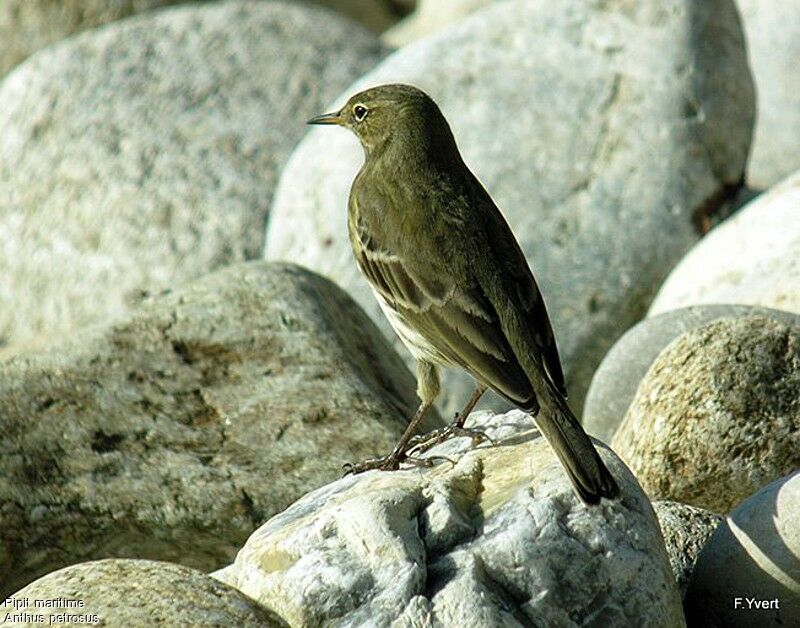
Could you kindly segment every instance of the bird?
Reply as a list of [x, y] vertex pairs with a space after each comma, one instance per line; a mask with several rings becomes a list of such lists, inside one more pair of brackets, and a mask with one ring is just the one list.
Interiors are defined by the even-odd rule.
[[391, 326], [417, 362], [417, 392], [421, 403], [394, 449], [388, 455], [345, 466], [346, 472], [357, 473], [374, 469], [397, 470], [402, 462], [411, 462], [412, 436], [441, 391], [439, 367], [465, 370], [476, 382], [475, 391], [451, 425], [433, 434], [428, 443], [471, 432], [463, 424], [484, 392], [489, 388], [532, 417], [564, 468], [578, 497], [588, 505], [619, 495], [618, 485], [567, 403], [567, 391], [554, 334], [540, 290], [515, 235], [487, 191], [464, 162], [448, 122], [433, 99], [414, 85], [386, 84], [367, 89], [351, 96], [341, 109], [311, 118], [309, 125], [337, 125], [355, 133], [364, 151], [364, 163], [352, 183], [347, 208], [347, 230], [355, 259]]

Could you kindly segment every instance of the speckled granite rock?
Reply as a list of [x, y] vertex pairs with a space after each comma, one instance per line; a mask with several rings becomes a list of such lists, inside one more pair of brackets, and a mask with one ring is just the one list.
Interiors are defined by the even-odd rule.
[[587, 432], [605, 442], [611, 442], [613, 435], [623, 420], [643, 378], [661, 351], [682, 334], [718, 319], [747, 316], [765, 316], [783, 324], [800, 325], [800, 315], [768, 308], [734, 305], [702, 305], [678, 309], [645, 319], [632, 328], [612, 347], [595, 373], [587, 395], [582, 421]]
[[677, 502], [656, 500], [652, 504], [659, 522], [672, 569], [681, 595], [685, 594], [693, 570], [700, 552], [723, 518], [719, 515], [708, 510], [691, 506]]
[[[256, 262], [227, 268], [154, 300], [122, 322], [79, 335], [63, 346], [0, 363], [0, 571], [0, 597], [43, 574], [76, 561], [112, 556], [164, 559], [208, 570], [230, 561], [252, 529], [311, 489], [341, 476], [341, 464], [390, 451], [417, 405], [414, 379], [370, 320], [343, 291], [319, 276], [298, 267]], [[437, 425], [433, 416], [425, 428]]]
[[475, 414], [468, 424], [486, 429], [496, 444], [471, 447], [469, 439], [458, 438], [433, 448], [428, 455], [448, 456], [455, 463], [441, 462], [431, 469], [412, 469], [392, 473], [372, 472], [340, 480], [307, 495], [252, 534], [233, 565], [215, 574], [280, 615], [293, 626], [505, 626], [640, 625], [672, 627], [684, 625], [679, 597], [651, 505], [628, 470], [610, 450], [601, 446], [601, 454], [620, 484], [623, 498], [588, 508], [579, 502], [557, 459], [543, 439], [531, 430], [531, 418], [517, 410], [504, 415]]
[[[7, 606], [0, 610], [2, 625], [23, 626], [59, 625], [63, 626], [98, 625], [120, 627], [151, 626], [193, 626], [199, 628], [234, 626], [247, 628], [287, 626], [277, 616], [240, 592], [198, 571], [170, 563], [140, 560], [110, 559], [74, 565], [49, 574], [13, 594], [11, 600], [24, 605], [14, 609]], [[43, 602], [47, 607], [36, 607]]]
[[[662, 279], [697, 239], [693, 214], [713, 207], [740, 181], [744, 169], [753, 118], [753, 92], [737, 14], [731, 0], [644, 0], [634, 3], [589, 3], [579, 0], [555, 2], [500, 1], [436, 35], [403, 48], [342, 94], [331, 106], [340, 106], [355, 90], [375, 84], [400, 81], [415, 84], [432, 95], [452, 125], [463, 156], [504, 212], [533, 268], [547, 302], [565, 368], [571, 403], [579, 414], [593, 372], [614, 341], [643, 315]], [[394, 336], [352, 258], [345, 223], [348, 190], [363, 158], [357, 139], [345, 130], [319, 129], [309, 132], [284, 169], [271, 212], [265, 257], [293, 261], [325, 274], [347, 289], [390, 336]], [[461, 408], [473, 384], [453, 374], [446, 379], [441, 406], [448, 414]]]
[[123, 314], [143, 295], [198, 276], [229, 263], [260, 256], [265, 221], [278, 172], [303, 133], [306, 119], [377, 62], [384, 52], [374, 35], [324, 9], [278, 2], [229, 1], [186, 5], [146, 14], [83, 33], [34, 55], [0, 84], [0, 264], [0, 345], [20, 345], [43, 335], [45, 345], [83, 325]]
[[386, 32], [382, 38], [387, 44], [398, 47], [404, 46], [423, 37], [430, 35], [447, 26], [464, 18], [491, 3], [493, 0], [420, 0], [414, 12]]
[[666, 498], [726, 514], [737, 503], [763, 486], [800, 466], [800, 326], [789, 326], [762, 316], [720, 320], [683, 334], [660, 354], [645, 376], [622, 424], [612, 440], [613, 448], [630, 467], [651, 498]]

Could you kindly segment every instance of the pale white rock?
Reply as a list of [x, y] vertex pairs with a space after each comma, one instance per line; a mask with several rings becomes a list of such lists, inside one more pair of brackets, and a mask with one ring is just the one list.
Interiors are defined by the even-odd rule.
[[797, 64], [800, 53], [800, 3], [796, 0], [735, 0], [740, 11], [747, 40], [748, 54], [757, 90], [757, 114], [751, 154], [748, 161], [747, 173], [748, 185], [766, 189], [800, 168], [800, 75]]
[[29, 584], [9, 597], [11, 601], [0, 609], [0, 619], [3, 626], [23, 626], [40, 627], [44, 625], [69, 626], [94, 625], [125, 627], [162, 625], [207, 628], [230, 626], [245, 628], [269, 628], [287, 626], [277, 616], [240, 592], [199, 571], [171, 563], [130, 559], [108, 559], [73, 565], [51, 573]]
[[468, 425], [485, 429], [495, 443], [472, 446], [467, 438], [454, 439], [432, 449], [426, 456], [447, 456], [429, 469], [413, 468], [396, 472], [373, 472], [346, 478], [312, 492], [258, 529], [240, 551], [234, 564], [215, 575], [277, 613], [292, 626], [520, 626], [640, 625], [672, 627], [684, 625], [679, 597], [652, 507], [629, 471], [609, 449], [601, 446], [601, 455], [621, 486], [622, 498], [589, 508], [579, 501], [553, 452], [532, 428], [531, 418], [517, 410], [504, 415], [474, 414]]
[[661, 287], [649, 311], [649, 316], [691, 305], [728, 303], [763, 306], [800, 313], [800, 173], [799, 171], [766, 193], [758, 197], [713, 230], [694, 247], [675, 268]]
[[[388, 82], [408, 82], [425, 90], [437, 101], [451, 124], [463, 156], [505, 214], [533, 268], [549, 310], [566, 373], [571, 402], [579, 412], [592, 374], [613, 341], [644, 314], [658, 285], [698, 237], [691, 220], [696, 211], [710, 206], [741, 180], [750, 139], [753, 114], [753, 92], [737, 13], [730, 0], [648, 0], [635, 3], [589, 3], [579, 0], [555, 2], [501, 1], [434, 35], [401, 49], [347, 90], [327, 108], [339, 107], [356, 90]], [[293, 154], [282, 175], [270, 215], [265, 254], [269, 259], [288, 259], [322, 272], [346, 288], [388, 333], [392, 333], [351, 255], [345, 219], [349, 187], [364, 157], [355, 137], [343, 128], [312, 129]], [[459, 410], [469, 395], [471, 383], [455, 376], [446, 378], [441, 408]]]
[[43, 346], [83, 325], [123, 314], [147, 292], [152, 293], [231, 263], [260, 256], [266, 216], [279, 171], [305, 129], [305, 120], [381, 58], [383, 51], [376, 37], [357, 25], [326, 10], [293, 3], [230, 1], [192, 4], [146, 13], [83, 33], [37, 53], [4, 79], [0, 92], [0, 345], [20, 345], [44, 336]]
[[718, 628], [782, 627], [800, 626], [800, 497], [800, 472], [795, 472], [766, 486], [737, 506], [719, 526], [699, 555], [686, 595], [686, 612], [690, 625]]

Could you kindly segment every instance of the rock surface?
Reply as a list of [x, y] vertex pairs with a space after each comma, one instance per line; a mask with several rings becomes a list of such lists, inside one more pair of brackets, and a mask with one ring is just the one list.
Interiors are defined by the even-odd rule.
[[[711, 628], [743, 628], [777, 626], [787, 627], [800, 625], [800, 494], [800, 471], [769, 484], [737, 507], [719, 526], [700, 554], [686, 596], [686, 610], [690, 625]], [[756, 600], [766, 604], [756, 610], [748, 600]], [[736, 598], [741, 598], [738, 608]]]
[[[82, 560], [112, 556], [163, 559], [209, 570], [226, 563], [255, 527], [311, 489], [341, 476], [341, 464], [390, 451], [417, 405], [413, 377], [369, 319], [343, 291], [319, 276], [296, 267], [256, 262], [224, 269], [155, 300], [115, 326], [86, 333], [51, 351], [13, 358], [0, 366], [0, 597], [48, 571]], [[437, 426], [434, 416], [424, 428]]]
[[486, 429], [496, 444], [471, 447], [467, 438], [454, 439], [429, 451], [429, 455], [448, 456], [454, 463], [441, 462], [431, 469], [412, 469], [392, 473], [372, 472], [338, 481], [307, 495], [253, 533], [233, 564], [215, 575], [268, 607], [294, 626], [518, 626], [626, 625], [683, 626], [680, 601], [651, 505], [628, 470], [612, 452], [603, 446], [600, 453], [621, 485], [623, 499], [588, 508], [580, 503], [550, 447], [533, 431], [530, 418], [517, 410], [504, 415], [474, 414], [468, 424]]
[[[152, 9], [186, 2], [186, 0], [61, 0], [57, 2], [50, 0], [1, 0], [0, 5], [0, 41], [4, 43], [0, 48], [0, 78], [29, 56], [39, 50], [62, 40], [76, 33]], [[310, 2], [326, 6], [363, 24], [376, 32], [383, 32], [397, 21], [398, 13], [391, 0], [310, 0]]]
[[704, 305], [684, 308], [667, 312], [644, 320], [632, 328], [612, 347], [595, 373], [588, 391], [583, 416], [583, 425], [590, 434], [605, 442], [611, 442], [614, 434], [624, 418], [643, 378], [661, 351], [685, 332], [698, 328], [717, 319], [748, 316], [764, 316], [789, 325], [800, 325], [800, 315], [768, 308], [732, 305]]
[[[50, 574], [32, 583], [13, 595], [12, 599], [20, 606], [16, 609], [7, 607], [0, 610], [3, 625], [26, 626], [58, 625], [151, 626], [155, 625], [208, 627], [235, 626], [245, 628], [286, 626], [278, 617], [240, 592], [198, 571], [170, 563], [140, 560], [111, 559], [74, 565]], [[60, 604], [41, 608], [36, 606], [37, 602], [51, 604], [58, 600]]]
[[57, 3], [50, 0], [3, 0], [0, 5], [0, 78], [33, 53], [75, 33], [155, 8], [178, 3], [183, 0], [61, 0]]
[[800, 466], [800, 326], [789, 326], [762, 316], [719, 320], [684, 334], [662, 351], [645, 376], [622, 424], [613, 439], [613, 448], [629, 466], [651, 498], [664, 498], [726, 513], [736, 504], [766, 484]]
[[764, 188], [769, 187], [800, 168], [800, 74], [797, 70], [797, 61], [800, 56], [800, 4], [795, 0], [773, 0], [767, 3], [759, 0], [736, 0], [740, 11], [747, 39], [748, 54], [757, 90], [758, 107], [751, 154], [748, 161], [748, 184]]
[[649, 311], [649, 316], [691, 305], [721, 303], [733, 303], [763, 306], [800, 313], [800, 218], [800, 171], [779, 185], [757, 198], [711, 232], [676, 266], [662, 286]]
[[[742, 177], [753, 117], [753, 93], [735, 7], [728, 0], [656, 1], [594, 5], [580, 0], [557, 2], [500, 2], [444, 31], [400, 50], [342, 94], [336, 106], [357, 90], [375, 84], [400, 81], [414, 84], [432, 94], [451, 124], [465, 160], [505, 213], [533, 268], [545, 296], [566, 371], [571, 401], [578, 412], [593, 372], [614, 340], [642, 316], [660, 282], [697, 238], [691, 219], [696, 210], [709, 205]], [[348, 190], [363, 158], [356, 138], [344, 129], [313, 129], [296, 150], [284, 170], [270, 216], [265, 256], [295, 261], [325, 274], [347, 289], [390, 336], [394, 336], [352, 258], [345, 223]], [[465, 379], [447, 378], [442, 406], [448, 413], [461, 408], [473, 385]]]
[[382, 37], [383, 41], [392, 46], [401, 47], [421, 38], [432, 34], [444, 27], [460, 20], [491, 3], [494, 0], [448, 0], [444, 2], [440, 0], [419, 0], [414, 12], [386, 32]]
[[306, 119], [377, 62], [383, 52], [375, 36], [325, 10], [276, 2], [225, 2], [194, 4], [146, 14], [86, 32], [34, 55], [0, 84], [0, 212], [0, 344], [22, 344], [42, 335], [51, 344], [53, 337], [108, 316], [123, 314], [141, 295], [205, 273], [225, 264], [261, 256], [266, 212], [280, 168], [303, 133]]
[[672, 569], [681, 595], [685, 593], [699, 554], [723, 518], [711, 511], [672, 501], [656, 501], [652, 504], [659, 522]]

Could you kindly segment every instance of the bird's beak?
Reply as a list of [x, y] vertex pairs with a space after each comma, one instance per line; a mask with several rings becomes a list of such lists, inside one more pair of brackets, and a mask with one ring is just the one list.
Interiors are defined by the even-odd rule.
[[344, 121], [341, 115], [341, 110], [336, 112], [327, 113], [314, 117], [307, 121], [307, 124], [314, 125], [342, 125]]

